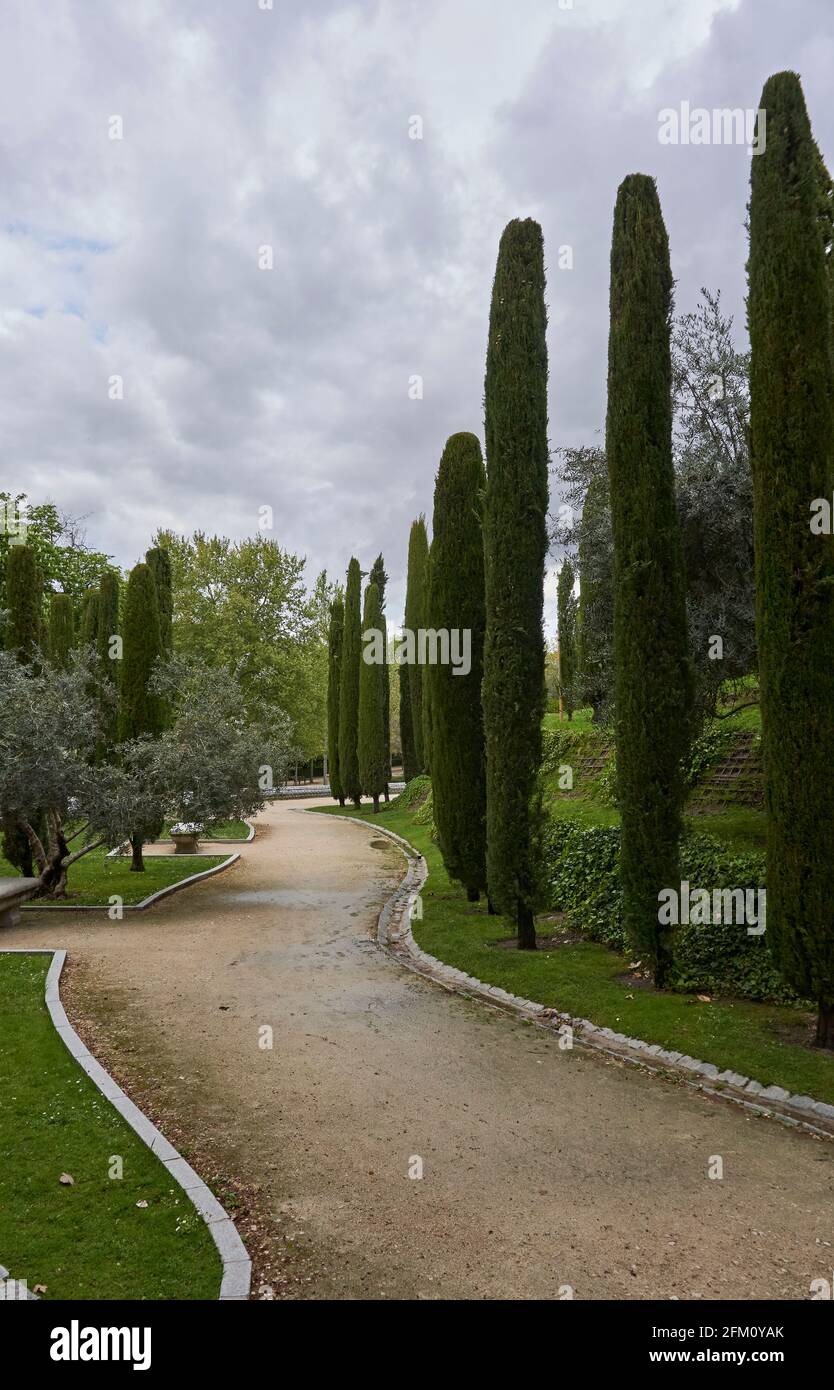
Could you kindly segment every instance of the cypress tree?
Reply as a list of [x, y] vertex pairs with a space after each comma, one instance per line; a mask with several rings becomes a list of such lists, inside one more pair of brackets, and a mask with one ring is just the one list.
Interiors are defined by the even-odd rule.
[[388, 784], [390, 779], [391, 758], [390, 735], [390, 688], [388, 676], [387, 627], [385, 611], [385, 591], [388, 577], [384, 569], [384, 556], [380, 553], [375, 561], [370, 573], [369, 580], [378, 586], [381, 618], [381, 626], [385, 640], [385, 672], [383, 702], [382, 754], [387, 770], [383, 792], [386, 802], [389, 798]]
[[164, 654], [172, 650], [172, 622], [173, 612], [172, 571], [169, 551], [163, 547], [153, 547], [146, 552], [146, 561], [153, 574], [156, 586], [160, 621], [160, 635]]
[[423, 668], [418, 660], [418, 632], [425, 627], [425, 586], [428, 555], [428, 542], [424, 516], [422, 515], [412, 523], [409, 540], [406, 596], [405, 607], [405, 627], [413, 634], [414, 658], [408, 665], [411, 724], [415, 761], [418, 772], [424, 772], [426, 767], [423, 722]]
[[574, 710], [576, 665], [576, 602], [574, 594], [574, 571], [570, 560], [565, 558], [559, 574], [557, 588], [557, 603], [559, 658], [559, 676], [563, 704], [570, 722]]
[[71, 650], [74, 644], [74, 620], [71, 595], [64, 593], [53, 592], [50, 597], [48, 641], [49, 658], [53, 665], [60, 668], [66, 668]]
[[586, 492], [579, 532], [578, 555], [580, 594], [577, 627], [577, 660], [583, 702], [591, 706], [596, 720], [605, 701], [610, 698], [613, 639], [613, 582], [612, 559], [609, 547], [602, 543], [603, 533], [610, 536], [610, 513], [607, 477], [602, 473], [593, 475]]
[[452, 664], [427, 667], [431, 716], [431, 751], [433, 810], [438, 842], [448, 874], [465, 886], [469, 900], [474, 902], [486, 888], [486, 801], [484, 733], [481, 700], [485, 614], [482, 509], [485, 475], [480, 443], [472, 433], [456, 433], [448, 439], [441, 458], [434, 489], [428, 627], [437, 630], [459, 630], [469, 636], [469, 672], [456, 674]]
[[358, 807], [361, 803], [361, 784], [359, 775], [358, 744], [359, 688], [361, 655], [361, 626], [360, 603], [361, 573], [358, 560], [352, 557], [348, 567], [345, 597], [340, 682], [339, 727], [339, 775], [344, 795]]
[[758, 644], [767, 827], [767, 936], [772, 953], [791, 987], [818, 1005], [817, 1045], [834, 1048], [834, 925], [831, 908], [831, 884], [834, 877], [834, 778], [834, 559], [831, 537], [813, 532], [808, 509], [815, 498], [830, 497], [834, 382], [824, 229], [819, 216], [819, 165], [799, 78], [784, 71], [766, 80], [759, 107], [767, 112], [765, 149], [751, 160], [748, 318], [751, 348], [751, 460], [754, 489], [754, 535]]
[[42, 639], [42, 620], [41, 613], [43, 600], [41, 571], [34, 548], [28, 545], [10, 545], [6, 565], [6, 601], [8, 612], [5, 630], [5, 649], [16, 653], [19, 661], [25, 663], [31, 662]]
[[99, 589], [96, 587], [89, 587], [85, 592], [82, 599], [81, 617], [78, 629], [78, 637], [80, 645], [85, 646], [91, 645], [98, 646]]
[[[422, 669], [421, 691], [422, 695], [422, 718], [424, 771], [426, 775], [432, 776], [432, 708], [431, 695], [432, 687], [430, 677], [431, 665], [425, 665]], [[430, 543], [427, 554], [424, 575], [423, 624], [426, 629], [430, 628], [429, 617], [432, 565], [432, 546]]]
[[[379, 799], [387, 779], [383, 734], [384, 710], [384, 680], [387, 684], [387, 665], [383, 662], [365, 660], [366, 655], [374, 655], [374, 644], [369, 644], [363, 648], [363, 658], [360, 665], [358, 738], [359, 777], [363, 793], [373, 799], [374, 813], [379, 811]], [[376, 583], [369, 583], [366, 589], [362, 629], [363, 635], [369, 632], [379, 633], [384, 651], [384, 640], [379, 592]]]
[[[119, 577], [114, 571], [107, 571], [101, 577], [98, 594], [97, 643], [101, 678], [105, 686], [109, 686], [109, 693], [113, 697], [117, 691], [119, 663], [115, 656], [111, 654], [111, 639], [119, 635], [119, 606], [120, 586]], [[106, 754], [106, 749], [115, 742], [118, 722], [117, 701], [104, 689], [102, 694], [101, 707], [102, 735], [99, 752], [102, 759]]]
[[345, 803], [345, 795], [339, 772], [339, 715], [341, 658], [344, 617], [344, 600], [340, 591], [331, 605], [328, 644], [328, 684], [327, 707], [328, 745], [328, 767], [331, 796], [343, 807]]
[[620, 866], [626, 927], [636, 949], [651, 955], [656, 985], [664, 985], [671, 960], [671, 928], [659, 921], [659, 891], [679, 887], [679, 842], [684, 789], [682, 763], [688, 740], [691, 693], [685, 598], [685, 578], [675, 496], [672, 451], [670, 324], [673, 285], [667, 236], [654, 181], [645, 175], [630, 175], [618, 189], [612, 238], [606, 444], [614, 550], [614, 645], [617, 767], [621, 820]]
[[[120, 743], [146, 734], [158, 735], [163, 727], [163, 713], [160, 698], [149, 689], [149, 681], [155, 663], [162, 654], [156, 587], [152, 571], [148, 565], [139, 563], [130, 571], [125, 596], [123, 631], [123, 650], [117, 731]], [[157, 830], [140, 826], [131, 837], [133, 855], [131, 871], [144, 871], [142, 843]]]
[[483, 695], [487, 777], [487, 878], [490, 897], [498, 909], [516, 918], [519, 949], [536, 949], [534, 914], [536, 877], [533, 798], [541, 756], [541, 723], [544, 699], [543, 589], [548, 498], [547, 369], [545, 286], [542, 231], [537, 223], [529, 219], [510, 221], [501, 238], [492, 295], [485, 381], [485, 421], [487, 472], [484, 519], [486, 629], [485, 633]]
[[419, 774], [414, 745], [411, 706], [409, 666], [400, 662], [398, 672], [400, 696], [400, 733], [404, 780], [406, 784]]

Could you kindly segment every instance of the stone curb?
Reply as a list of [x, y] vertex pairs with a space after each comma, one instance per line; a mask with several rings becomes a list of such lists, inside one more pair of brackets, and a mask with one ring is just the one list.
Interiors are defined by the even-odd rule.
[[[16, 1285], [19, 1281], [14, 1280], [7, 1269], [0, 1263], [0, 1285], [4, 1285], [7, 1281]], [[0, 1296], [0, 1301], [23, 1301], [22, 1299], [18, 1300], [18, 1296], [16, 1292], [11, 1299], [8, 1299], [4, 1288]], [[39, 1296], [28, 1290], [28, 1286], [24, 1296], [25, 1300], [39, 1301]]]
[[570, 1027], [577, 1043], [608, 1056], [657, 1073], [675, 1073], [691, 1087], [824, 1138], [834, 1138], [834, 1106], [805, 1095], [795, 1095], [776, 1085], [767, 1086], [730, 1070], [719, 1071], [718, 1066], [628, 1036], [512, 994], [470, 976], [423, 951], [412, 936], [411, 913], [429, 873], [423, 855], [401, 835], [354, 816], [337, 817], [382, 833], [400, 845], [409, 862], [406, 874], [379, 914], [376, 943], [397, 961], [450, 990], [474, 996], [558, 1034]]
[[178, 1152], [125, 1093], [89, 1051], [70, 1024], [60, 999], [59, 981], [66, 958], [67, 950], [47, 948], [0, 948], [0, 954], [49, 954], [53, 958], [46, 979], [45, 1002], [54, 1026], [73, 1058], [184, 1191], [206, 1224], [221, 1258], [223, 1270], [219, 1301], [239, 1301], [248, 1299], [251, 1285], [251, 1261], [233, 1222], [207, 1186]]
[[[226, 870], [242, 856], [237, 852], [218, 865], [197, 873], [157, 891], [138, 904], [122, 904], [122, 912], [143, 911], [165, 897], [187, 886]], [[100, 904], [43, 904], [36, 902], [22, 905], [21, 911], [36, 912], [83, 912], [110, 911], [110, 905]]]

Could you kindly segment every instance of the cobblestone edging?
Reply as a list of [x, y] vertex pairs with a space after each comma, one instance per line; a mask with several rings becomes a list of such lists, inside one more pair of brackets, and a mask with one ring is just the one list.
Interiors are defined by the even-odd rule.
[[411, 924], [413, 909], [429, 873], [423, 856], [407, 840], [392, 831], [356, 817], [338, 817], [383, 834], [400, 845], [409, 862], [405, 876], [380, 913], [377, 930], [377, 943], [399, 962], [451, 990], [477, 997], [558, 1034], [568, 1026], [573, 1032], [573, 1041], [617, 1059], [657, 1072], [677, 1074], [682, 1080], [710, 1095], [733, 1101], [757, 1114], [769, 1116], [827, 1138], [834, 1138], [834, 1106], [774, 1085], [768, 1086], [729, 1070], [720, 1071], [716, 1065], [595, 1025], [591, 1022], [511, 994], [497, 986], [488, 985], [424, 952], [413, 938]]
[[[163, 898], [202, 879], [208, 878], [229, 868], [241, 857], [240, 852], [236, 852], [219, 864], [159, 889], [138, 904], [122, 904], [121, 912], [144, 911]], [[91, 912], [102, 911], [109, 912], [112, 908], [107, 904], [75, 904], [30, 902], [21, 908], [21, 912]]]
[[46, 979], [45, 1002], [54, 1026], [73, 1058], [184, 1191], [206, 1224], [221, 1258], [223, 1272], [219, 1296], [220, 1301], [248, 1300], [251, 1284], [251, 1261], [232, 1220], [204, 1182], [178, 1152], [125, 1093], [89, 1051], [71, 1025], [60, 1000], [59, 982], [67, 951], [44, 948], [0, 948], [0, 954], [51, 954], [52, 960]]

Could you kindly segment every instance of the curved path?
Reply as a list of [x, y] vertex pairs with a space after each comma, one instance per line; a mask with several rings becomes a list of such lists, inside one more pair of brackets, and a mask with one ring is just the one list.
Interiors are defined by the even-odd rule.
[[[257, 837], [232, 869], [119, 924], [97, 917], [32, 915], [2, 938], [5, 946], [64, 946], [69, 950], [68, 1012], [121, 1081], [189, 1153], [232, 1174], [258, 1209], [247, 1239], [257, 1268], [276, 1296], [359, 1298], [558, 1298], [569, 1285], [577, 1298], [808, 1298], [811, 1279], [830, 1276], [834, 1251], [834, 1146], [579, 1050], [562, 1052], [553, 1036], [438, 988], [390, 961], [370, 940], [380, 906], [405, 869], [392, 842], [359, 825], [301, 813], [297, 803], [274, 803], [259, 819]], [[709, 1180], [708, 1165], [715, 1154], [723, 1158], [724, 1180]]]

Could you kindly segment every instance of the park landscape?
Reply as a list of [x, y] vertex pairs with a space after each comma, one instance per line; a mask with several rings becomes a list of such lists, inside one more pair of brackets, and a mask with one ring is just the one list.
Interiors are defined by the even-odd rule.
[[[49, 501], [3, 492], [0, 694], [0, 884], [11, 905], [1, 928], [0, 1263], [40, 1299], [218, 1299], [224, 1272], [209, 1221], [66, 1048], [43, 998], [53, 950], [66, 950], [60, 997], [80, 1041], [203, 1180], [236, 1226], [253, 1269], [236, 1296], [258, 1299], [814, 1299], [830, 1273], [834, 1057], [834, 789], [834, 554], [824, 506], [834, 495], [833, 188], [795, 72], [765, 81], [750, 175], [746, 260], [749, 348], [740, 350], [716, 286], [687, 314], [675, 308], [669, 242], [655, 179], [627, 173], [612, 208], [606, 422], [602, 443], [551, 448], [546, 249], [538, 221], [514, 217], [499, 239], [485, 340], [484, 420], [461, 419], [432, 464], [433, 506], [410, 525], [403, 614], [392, 614], [386, 538], [307, 587], [303, 560], [263, 532], [241, 540], [159, 526], [139, 561], [124, 572]], [[551, 640], [544, 618], [544, 569], [559, 552], [558, 627]]]

